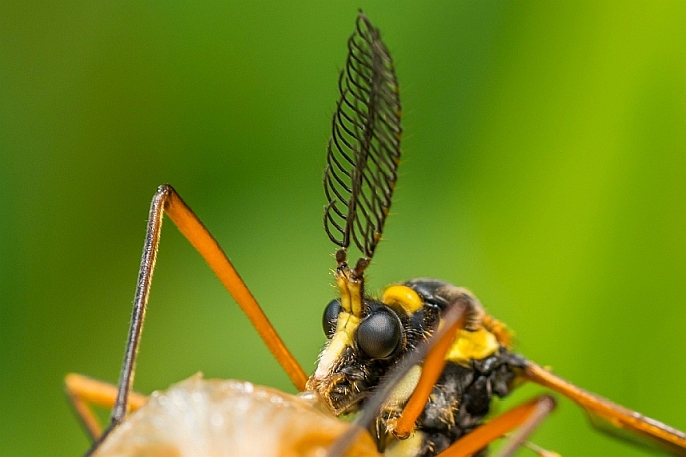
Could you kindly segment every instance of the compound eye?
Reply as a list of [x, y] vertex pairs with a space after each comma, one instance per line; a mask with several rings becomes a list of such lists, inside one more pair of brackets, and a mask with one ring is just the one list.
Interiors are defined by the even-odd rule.
[[340, 299], [334, 299], [327, 305], [324, 311], [322, 323], [324, 331], [328, 338], [331, 338], [335, 332], [336, 329], [338, 316], [342, 309], [340, 302]]
[[358, 346], [368, 357], [376, 359], [382, 359], [391, 355], [396, 349], [401, 339], [402, 331], [401, 323], [398, 317], [390, 310], [378, 310], [363, 320], [360, 324], [356, 333]]

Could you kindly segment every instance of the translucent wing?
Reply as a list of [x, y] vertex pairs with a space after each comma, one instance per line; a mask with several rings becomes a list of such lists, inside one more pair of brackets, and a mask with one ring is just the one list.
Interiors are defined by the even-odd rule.
[[528, 362], [523, 374], [526, 379], [549, 388], [571, 399], [584, 408], [589, 415], [594, 426], [601, 430], [614, 436], [656, 449], [680, 456], [686, 456], [686, 434], [667, 425], [621, 406], [601, 397], [586, 391], [555, 375], [543, 368], [531, 362]]
[[332, 122], [332, 133], [327, 150], [327, 164], [324, 174], [324, 188], [328, 203], [325, 210], [324, 223], [326, 232], [332, 241], [342, 248], [347, 248], [352, 241], [366, 258], [370, 259], [380, 238], [389, 209], [396, 180], [400, 155], [401, 127], [400, 123], [401, 113], [398, 85], [391, 57], [380, 37], [379, 32], [361, 11], [356, 22], [356, 30], [348, 41], [348, 55], [345, 68], [341, 72], [339, 79], [340, 96]]

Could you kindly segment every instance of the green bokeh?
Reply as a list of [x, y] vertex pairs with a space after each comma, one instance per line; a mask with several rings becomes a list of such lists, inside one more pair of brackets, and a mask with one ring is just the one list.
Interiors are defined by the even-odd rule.
[[[0, 4], [0, 424], [0, 454], [9, 456], [78, 455], [89, 446], [61, 392], [62, 377], [71, 370], [116, 382], [120, 365], [149, 202], [157, 185], [170, 181], [215, 234], [298, 359], [310, 370], [324, 338], [319, 324], [323, 305], [334, 295], [330, 274], [333, 249], [321, 229], [322, 194], [320, 180], [336, 91], [337, 70], [342, 67], [357, 8], [361, 6], [379, 28], [395, 59], [404, 109], [404, 158], [392, 216], [369, 273], [371, 290], [408, 277], [436, 276], [471, 288], [492, 313], [517, 331], [519, 351], [578, 384], [682, 429], [686, 429], [686, 5], [682, 2], [633, 5], [597, 2], [566, 6], [517, 2], [254, 2], [65, 2], [37, 4], [10, 1]], [[136, 389], [148, 393], [201, 370], [209, 377], [239, 378], [292, 391], [287, 379], [212, 274], [171, 224], [166, 224], [137, 371]], [[533, 441], [565, 455], [646, 455], [641, 451], [592, 432], [580, 411], [565, 400]], [[517, 396], [518, 401], [537, 391], [526, 386]]]

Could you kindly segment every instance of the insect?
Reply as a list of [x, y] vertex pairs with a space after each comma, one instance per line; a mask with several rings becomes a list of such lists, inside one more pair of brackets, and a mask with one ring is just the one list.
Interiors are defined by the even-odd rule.
[[[165, 212], [204, 258], [247, 315], [263, 339], [298, 389], [315, 395], [336, 416], [360, 413], [355, 426], [341, 426], [340, 432], [325, 441], [334, 445], [329, 455], [341, 455], [369, 437], [358, 430], [369, 429], [377, 450], [388, 455], [447, 457], [480, 453], [492, 440], [519, 429], [504, 445], [503, 455], [510, 455], [555, 406], [546, 395], [485, 422], [493, 397], [504, 397], [521, 382], [530, 381], [547, 387], [579, 403], [595, 421], [677, 455], [686, 455], [686, 434], [578, 388], [512, 351], [510, 333], [505, 325], [487, 314], [477, 298], [468, 290], [437, 279], [419, 278], [389, 286], [378, 299], [365, 292], [365, 274], [381, 237], [392, 199], [400, 160], [401, 108], [393, 63], [378, 31], [361, 12], [348, 43], [348, 59], [339, 79], [340, 97], [333, 117], [332, 135], [327, 148], [324, 188], [327, 201], [324, 214], [325, 231], [337, 248], [334, 276], [340, 297], [326, 305], [322, 323], [328, 338], [314, 373], [308, 377], [283, 343], [216, 241], [171, 186], [161, 186], [152, 202], [124, 362], [118, 386], [109, 391], [99, 383], [91, 387], [83, 377], [67, 378], [67, 388], [74, 405], [96, 440], [89, 456], [118, 445], [115, 438], [126, 430], [144, 426], [127, 418], [127, 410], [146, 401], [131, 393], [136, 356]], [[218, 385], [195, 379], [151, 399], [153, 405], [178, 393], [203, 398]], [[291, 402], [309, 414], [317, 408], [279, 393], [266, 393], [250, 388], [243, 401], [256, 404], [256, 410], [264, 406], [256, 400], [268, 398], [267, 403]], [[86, 403], [113, 404], [110, 425], [101, 433]], [[233, 383], [218, 400], [243, 393]], [[353, 267], [348, 263], [349, 249], [361, 253]], [[215, 420], [223, 423], [229, 416], [219, 412]], [[303, 426], [307, 429], [320, 420], [317, 416]], [[274, 446], [288, 446], [291, 453], [296, 440]], [[243, 423], [243, 419], [232, 417], [232, 422]], [[283, 427], [263, 422], [264, 427]]]

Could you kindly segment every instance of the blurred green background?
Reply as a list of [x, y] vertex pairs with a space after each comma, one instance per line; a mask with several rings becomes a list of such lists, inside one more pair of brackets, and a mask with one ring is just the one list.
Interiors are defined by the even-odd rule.
[[[150, 199], [159, 183], [171, 182], [219, 240], [298, 359], [310, 372], [324, 339], [320, 325], [322, 307], [332, 296], [333, 247], [323, 233], [321, 177], [339, 73], [359, 6], [379, 28], [395, 59], [404, 110], [404, 157], [392, 215], [368, 276], [370, 289], [417, 276], [439, 277], [473, 289], [490, 311], [517, 331], [519, 351], [581, 386], [684, 430], [686, 426], [686, 3], [586, 3], [564, 6], [522, 2], [356, 2], [1, 2], [0, 7], [0, 443], [0, 454], [10, 456], [79, 455], [89, 446], [62, 393], [62, 377], [71, 370], [115, 382], [120, 367]], [[288, 381], [221, 285], [170, 222], [163, 235], [136, 376], [136, 389], [147, 394], [202, 370], [209, 377], [244, 379], [292, 391]], [[564, 455], [642, 455], [646, 453], [593, 432], [580, 411], [565, 400], [533, 440]], [[525, 387], [514, 400], [530, 397], [538, 389]]]

